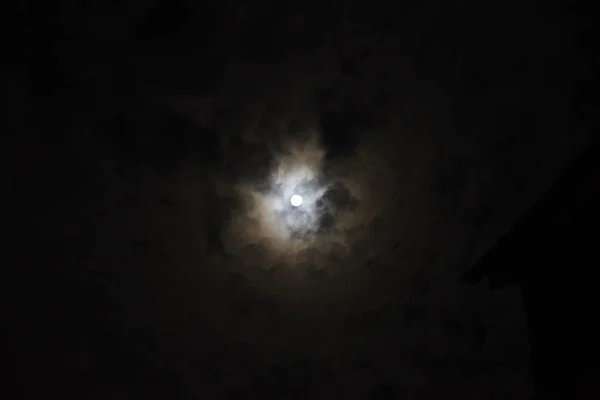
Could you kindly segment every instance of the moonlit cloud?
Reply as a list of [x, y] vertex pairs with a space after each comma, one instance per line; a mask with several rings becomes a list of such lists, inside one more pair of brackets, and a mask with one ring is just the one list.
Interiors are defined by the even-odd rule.
[[[324, 253], [335, 243], [345, 243], [344, 232], [336, 228], [337, 219], [333, 215], [340, 217], [338, 204], [331, 201], [331, 191], [338, 187], [339, 183], [325, 176], [323, 171], [325, 151], [321, 147], [318, 135], [313, 134], [301, 139], [288, 137], [283, 139], [279, 150], [272, 149], [274, 163], [266, 182], [249, 181], [236, 185], [237, 193], [243, 200], [241, 209], [231, 219], [227, 232], [230, 251], [237, 252], [240, 247], [256, 244], [265, 248], [274, 262], [281, 261], [294, 265], [300, 261], [299, 254], [311, 250]], [[296, 208], [290, 203], [290, 199], [294, 194], [302, 197], [302, 205]]]

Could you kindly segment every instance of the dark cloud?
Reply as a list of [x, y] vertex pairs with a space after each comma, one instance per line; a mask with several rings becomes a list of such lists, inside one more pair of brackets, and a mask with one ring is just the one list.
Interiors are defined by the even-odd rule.
[[359, 143], [360, 139], [360, 132], [369, 126], [369, 121], [367, 115], [359, 110], [348, 107], [341, 110], [322, 110], [320, 120], [322, 128], [322, 140], [327, 152], [328, 157], [334, 157], [352, 155]]
[[184, 1], [172, 1], [174, 2], [159, 1], [158, 4], [154, 4], [147, 14], [142, 22], [137, 26], [136, 33], [137, 37], [145, 41], [154, 41], [173, 37], [183, 30], [190, 23], [198, 24], [206, 26], [210, 29], [210, 22], [208, 8], [203, 9], [205, 20], [203, 21], [194, 20], [192, 13], [194, 11], [191, 7], [187, 6]]
[[340, 182], [335, 182], [325, 192], [320, 200], [330, 208], [334, 209], [335, 211], [339, 211], [352, 210], [352, 208], [357, 206], [358, 200], [354, 197], [350, 191], [347, 186]]
[[321, 233], [325, 233], [330, 231], [335, 225], [336, 221], [334, 216], [333, 215], [329, 210], [325, 210], [322, 215], [319, 221], [319, 230]]
[[123, 161], [150, 167], [159, 170], [172, 169], [183, 161], [192, 159], [199, 164], [209, 167], [214, 167], [220, 159], [222, 151], [217, 131], [208, 127], [200, 127], [193, 124], [190, 120], [174, 110], [166, 107], [160, 108], [149, 108], [140, 112], [118, 115], [116, 119], [115, 133], [111, 139], [109, 145], [118, 151], [118, 155]]
[[270, 172], [273, 166], [273, 156], [266, 143], [256, 142], [251, 142], [243, 139], [238, 135], [233, 135], [228, 142], [229, 147], [229, 151], [226, 158], [228, 166], [232, 172], [238, 179], [251, 181], [260, 186], [268, 182]]

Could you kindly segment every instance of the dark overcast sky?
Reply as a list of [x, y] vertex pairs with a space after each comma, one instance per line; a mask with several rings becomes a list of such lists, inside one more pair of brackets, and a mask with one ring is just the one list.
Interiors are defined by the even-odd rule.
[[[332, 2], [287, 4], [220, 2], [212, 4], [180, 0], [91, 7], [21, 6], [16, 12], [6, 92], [9, 98], [4, 160], [10, 205], [4, 208], [10, 239], [7, 246], [6, 315], [14, 385], [28, 398], [134, 399], [309, 398], [528, 399], [532, 392], [526, 316], [518, 286], [492, 292], [485, 283], [468, 286], [459, 279], [546, 191], [563, 168], [590, 141], [589, 123], [583, 118], [593, 70], [586, 33], [588, 20], [577, 10], [540, 9], [522, 2], [426, 1], [386, 5]], [[306, 203], [294, 210], [288, 203], [290, 194], [301, 193]]]

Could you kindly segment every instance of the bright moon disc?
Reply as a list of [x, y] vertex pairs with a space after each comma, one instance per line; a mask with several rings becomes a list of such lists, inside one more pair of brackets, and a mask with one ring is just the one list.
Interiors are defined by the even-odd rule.
[[303, 200], [301, 196], [297, 195], [293, 195], [290, 200], [290, 203], [295, 207], [297, 207], [301, 205]]

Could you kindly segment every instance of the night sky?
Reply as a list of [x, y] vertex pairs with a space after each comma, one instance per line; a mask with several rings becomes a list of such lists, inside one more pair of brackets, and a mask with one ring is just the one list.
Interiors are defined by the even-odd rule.
[[[2, 142], [8, 205], [2, 207], [9, 240], [5, 243], [2, 317], [6, 322], [10, 379], [18, 398], [142, 399], [394, 399], [530, 399], [533, 392], [526, 315], [518, 286], [492, 291], [486, 281], [470, 286], [460, 277], [530, 209], [592, 138], [589, 95], [594, 69], [587, 19], [581, 10], [541, 9], [523, 2], [409, 1], [393, 5], [328, 2], [307, 3], [155, 1], [101, 6], [16, 6], [5, 92], [9, 99]], [[304, 197], [300, 207], [289, 204], [293, 193]]]

